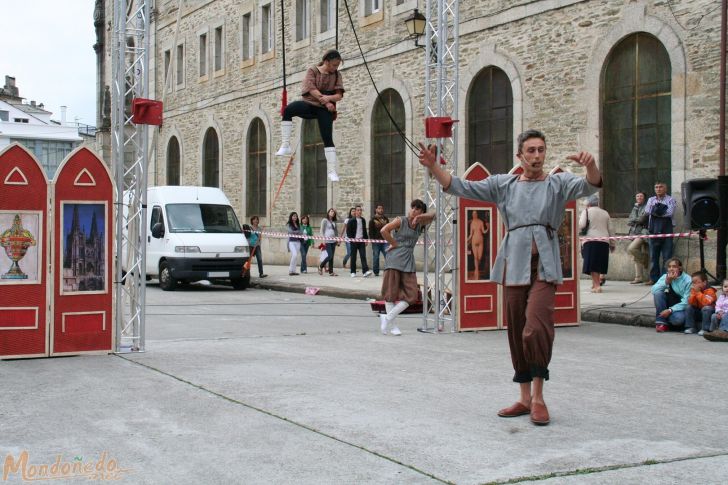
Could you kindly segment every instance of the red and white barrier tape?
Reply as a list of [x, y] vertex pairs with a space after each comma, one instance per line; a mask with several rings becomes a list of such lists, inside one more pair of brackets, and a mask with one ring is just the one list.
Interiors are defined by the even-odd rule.
[[647, 239], [669, 238], [682, 237], [691, 237], [695, 235], [699, 235], [699, 232], [684, 232], [682, 233], [639, 235], [620, 236], [600, 237], [579, 237], [580, 242], [599, 241], [622, 240]]
[[[260, 231], [251, 230], [250, 232], [256, 233], [266, 237], [279, 238], [289, 238], [305, 240], [311, 240], [329, 242], [352, 242], [375, 243], [388, 243], [383, 239], [347, 238], [349, 237], [332, 237], [314, 236], [290, 234], [286, 232]], [[683, 232], [679, 233], [646, 235], [614, 236], [604, 237], [579, 237], [580, 242], [598, 241], [646, 239], [671, 238], [680, 237], [691, 237], [699, 234], [699, 232]]]
[[258, 231], [252, 230], [251, 232], [259, 234], [263, 236], [277, 238], [290, 238], [306, 240], [337, 242], [353, 242], [376, 243], [387, 243], [387, 241], [383, 239], [369, 239], [359, 238], [337, 237], [310, 236], [306, 235], [300, 235], [280, 232]]

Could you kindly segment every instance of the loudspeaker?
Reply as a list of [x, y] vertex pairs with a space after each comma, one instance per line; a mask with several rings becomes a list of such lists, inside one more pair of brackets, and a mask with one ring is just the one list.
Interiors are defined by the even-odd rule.
[[681, 187], [683, 207], [685, 218], [686, 227], [690, 229], [717, 229], [720, 225], [720, 212], [718, 179], [694, 179], [683, 182]]

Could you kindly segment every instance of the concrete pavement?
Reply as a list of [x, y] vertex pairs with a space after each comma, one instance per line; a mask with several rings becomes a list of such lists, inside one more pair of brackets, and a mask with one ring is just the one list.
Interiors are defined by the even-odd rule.
[[[637, 326], [654, 327], [654, 307], [649, 285], [632, 285], [624, 281], [607, 280], [602, 293], [590, 293], [591, 281], [581, 280], [580, 290], [581, 312], [582, 320], [605, 323], [614, 323]], [[336, 270], [338, 277], [332, 277], [325, 274], [320, 277], [314, 265], [307, 274], [289, 276], [287, 266], [264, 265], [268, 278], [257, 278], [257, 267], [253, 266], [253, 275], [251, 283], [260, 288], [282, 291], [303, 293], [307, 287], [320, 288], [319, 295], [358, 299], [379, 298], [382, 279], [373, 275], [365, 279], [360, 272], [352, 279], [348, 270], [340, 268]], [[418, 281], [424, 281], [420, 272]]]
[[[728, 477], [728, 448], [723, 405], [728, 399], [723, 372], [727, 347], [692, 335], [658, 334], [652, 329], [586, 322], [580, 327], [558, 328], [546, 397], [553, 423], [546, 427], [534, 427], [526, 417], [507, 419], [496, 417], [496, 410], [513, 402], [518, 388], [513, 384], [505, 331], [435, 335], [418, 333], [418, 316], [401, 317], [402, 337], [382, 336], [366, 301], [262, 290], [235, 291], [228, 288], [191, 285], [174, 292], [163, 292], [151, 284], [147, 294], [147, 352], [139, 354], [0, 361], [0, 456], [3, 464], [27, 451], [31, 465], [52, 464], [60, 454], [62, 462], [97, 462], [102, 453], [116, 462], [118, 482], [131, 484], [446, 483], [465, 484], [539, 482], [549, 484], [720, 484]], [[21, 483], [20, 471], [10, 472], [8, 482]], [[89, 482], [79, 478], [58, 483]]]

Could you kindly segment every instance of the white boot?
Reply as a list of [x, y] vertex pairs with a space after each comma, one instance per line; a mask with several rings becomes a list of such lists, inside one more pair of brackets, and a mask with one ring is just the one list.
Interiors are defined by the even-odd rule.
[[290, 144], [290, 140], [293, 127], [293, 121], [281, 121], [281, 145], [279, 149], [276, 153], [276, 156], [290, 156], [292, 152]]
[[[386, 318], [389, 323], [393, 322], [396, 317], [406, 309], [410, 305], [405, 301], [400, 301], [387, 313]], [[397, 325], [393, 325], [390, 331], [392, 335], [398, 336], [402, 334]]]
[[386, 335], [388, 331], [389, 322], [387, 318], [386, 314], [380, 314], [380, 330], [383, 335]]
[[337, 173], [337, 166], [336, 147], [324, 147], [325, 156], [327, 161], [327, 170], [328, 178], [333, 182], [339, 182], [339, 177]]

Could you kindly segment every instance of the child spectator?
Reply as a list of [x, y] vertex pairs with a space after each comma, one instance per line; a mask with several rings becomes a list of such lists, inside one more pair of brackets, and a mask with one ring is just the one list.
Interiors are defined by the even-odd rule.
[[728, 311], [728, 278], [722, 281], [722, 294], [719, 296], [715, 305], [715, 311], [711, 317], [710, 332], [712, 332], [719, 328], [728, 330], [728, 318], [724, 323], [723, 317]]
[[[704, 272], [698, 271], [691, 274], [692, 285], [688, 299], [688, 304], [686, 308], [685, 334], [689, 334], [698, 333], [701, 337], [705, 332], [710, 331], [711, 318], [715, 310], [715, 306], [717, 297], [715, 289], [708, 285], [707, 277]], [[701, 316], [701, 326], [700, 331], [696, 330], [696, 319], [698, 312]]]

